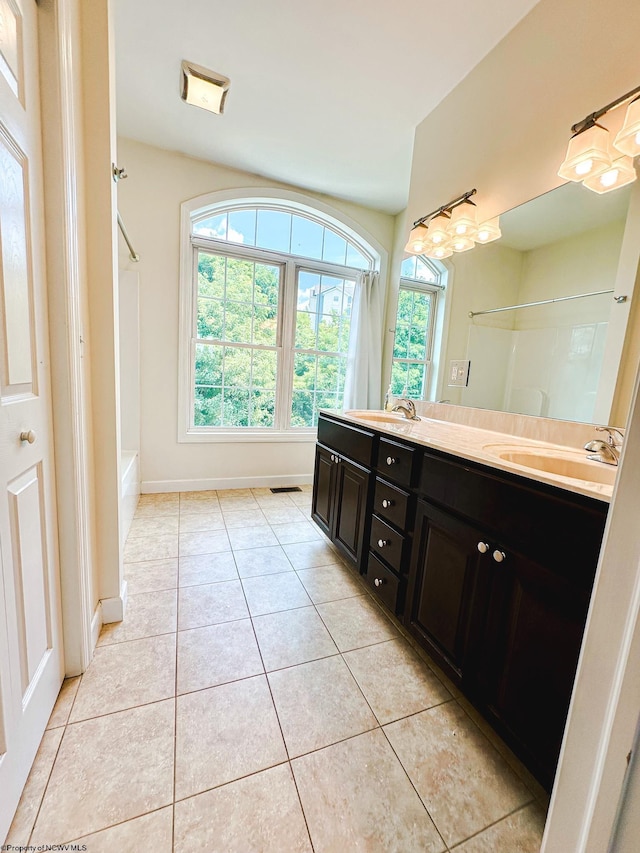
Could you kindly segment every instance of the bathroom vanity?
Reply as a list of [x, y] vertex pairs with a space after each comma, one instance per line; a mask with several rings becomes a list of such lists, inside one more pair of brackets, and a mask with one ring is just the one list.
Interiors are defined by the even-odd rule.
[[[585, 454], [530, 441], [521, 443], [515, 437], [426, 419], [412, 422], [384, 413], [322, 413], [319, 419], [312, 508], [313, 518], [379, 598], [481, 713], [547, 789], [551, 787], [556, 767], [616, 469], [594, 463], [585, 471], [594, 481], [581, 480]], [[528, 465], [551, 459], [551, 471], [522, 466], [523, 456]]]

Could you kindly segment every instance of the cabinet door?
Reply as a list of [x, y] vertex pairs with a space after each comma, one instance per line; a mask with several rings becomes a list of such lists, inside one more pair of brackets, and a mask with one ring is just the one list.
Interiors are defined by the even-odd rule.
[[337, 457], [332, 451], [319, 444], [316, 448], [312, 502], [312, 517], [326, 535], [332, 538], [332, 518], [334, 483], [336, 465], [334, 461]]
[[419, 501], [417, 512], [405, 620], [407, 627], [437, 658], [457, 681], [461, 681], [468, 656], [471, 624], [472, 604], [477, 613], [484, 568], [490, 555], [478, 552], [478, 542], [483, 539], [474, 528], [451, 515], [435, 508], [423, 501]]
[[494, 566], [484, 632], [478, 644], [478, 660], [476, 670], [478, 692], [489, 715], [542, 782], [550, 788], [554, 777], [573, 685], [589, 601], [587, 593], [532, 560], [505, 549], [506, 560]]
[[333, 541], [354, 564], [361, 570], [364, 550], [368, 542], [366, 526], [367, 519], [368, 499], [372, 477], [370, 471], [354, 463], [341, 459], [336, 468], [335, 518], [333, 528]]

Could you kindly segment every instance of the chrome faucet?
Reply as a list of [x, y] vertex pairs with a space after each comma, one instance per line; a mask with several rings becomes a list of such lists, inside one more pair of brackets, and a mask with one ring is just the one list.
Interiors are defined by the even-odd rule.
[[[584, 449], [591, 452], [586, 459], [616, 466], [619, 464], [620, 450], [624, 436], [622, 432], [616, 428], [610, 427], [596, 427], [596, 431], [608, 433], [605, 441], [597, 439], [588, 442], [584, 445]], [[620, 439], [619, 443], [615, 443], [614, 432], [618, 435]]]
[[402, 412], [402, 413], [406, 419], [418, 421], [422, 419], [417, 415], [414, 402], [408, 398], [401, 398], [399, 402], [392, 408], [392, 412]]

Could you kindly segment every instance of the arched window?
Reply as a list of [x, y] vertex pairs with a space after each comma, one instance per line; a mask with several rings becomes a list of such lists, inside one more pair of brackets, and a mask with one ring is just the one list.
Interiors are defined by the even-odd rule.
[[235, 431], [249, 436], [307, 433], [317, 425], [319, 408], [342, 408], [353, 298], [361, 273], [378, 267], [380, 256], [373, 247], [349, 225], [317, 209], [285, 199], [231, 199], [183, 211], [183, 250], [182, 351], [189, 355], [181, 374], [184, 381], [181, 396], [187, 412], [181, 412], [181, 440], [210, 440], [213, 435]]
[[391, 379], [391, 391], [394, 396], [403, 396], [421, 400], [426, 399], [432, 384], [432, 369], [439, 293], [444, 289], [445, 272], [437, 263], [414, 255], [402, 262], [396, 317]]

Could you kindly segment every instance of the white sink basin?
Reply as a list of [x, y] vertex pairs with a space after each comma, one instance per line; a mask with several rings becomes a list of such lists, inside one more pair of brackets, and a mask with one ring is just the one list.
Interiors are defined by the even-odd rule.
[[344, 413], [349, 416], [364, 420], [388, 423], [401, 423], [406, 420], [401, 413], [395, 413], [382, 410], [349, 410]]
[[517, 448], [512, 446], [507, 448], [499, 445], [489, 445], [484, 447], [485, 451], [490, 453], [505, 461], [534, 470], [542, 471], [571, 479], [613, 486], [618, 467], [589, 460], [580, 452], [573, 453], [569, 450], [565, 453], [541, 448], [525, 447]]

